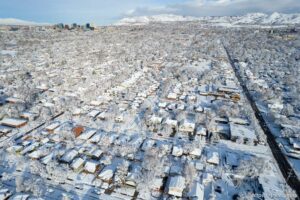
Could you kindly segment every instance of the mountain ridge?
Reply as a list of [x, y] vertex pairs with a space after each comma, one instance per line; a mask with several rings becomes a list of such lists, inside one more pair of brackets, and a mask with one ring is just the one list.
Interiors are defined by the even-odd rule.
[[247, 24], [265, 24], [263, 25], [271, 24], [275, 25], [290, 24], [300, 24], [300, 13], [286, 14], [275, 12], [269, 15], [262, 13], [249, 13], [245, 15], [241, 16], [213, 16], [199, 17], [185, 16], [169, 14], [156, 15], [152, 16], [126, 17], [122, 19], [114, 25], [143, 25], [148, 24], [154, 22], [163, 22], [161, 23], [170, 22], [196, 21], [202, 21], [216, 23], [226, 23], [234, 25]]
[[0, 18], [0, 25], [50, 25], [47, 23], [40, 23], [32, 21], [28, 21], [15, 18]]

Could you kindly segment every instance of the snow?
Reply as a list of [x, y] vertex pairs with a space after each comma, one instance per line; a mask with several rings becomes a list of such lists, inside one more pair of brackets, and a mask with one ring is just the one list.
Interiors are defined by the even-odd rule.
[[12, 57], [15, 57], [17, 53], [17, 51], [11, 50], [1, 50], [0, 53], [0, 55], [8, 55]]
[[[229, 101], [224, 97], [218, 98], [221, 92], [237, 92], [240, 87], [226, 57], [222, 44], [228, 41], [234, 46], [237, 37], [247, 38], [253, 35], [258, 38], [250, 41], [268, 38], [271, 43], [275, 37], [283, 35], [276, 29], [272, 34], [270, 30], [232, 29], [202, 27], [202, 22], [153, 24], [146, 27], [105, 27], [94, 32], [59, 30], [48, 27], [42, 31], [38, 28], [20, 27], [19, 31], [11, 32], [6, 26], [1, 31], [3, 42], [1, 49], [17, 50], [18, 60], [4, 55], [3, 68], [0, 73], [5, 82], [0, 92], [6, 97], [14, 96], [27, 102], [29, 97], [22, 91], [24, 83], [34, 90], [28, 94], [40, 93], [28, 108], [19, 110], [18, 104], [4, 103], [2, 117], [17, 117], [24, 111], [30, 113], [40, 113], [35, 119], [28, 121], [28, 125], [18, 129], [11, 128], [11, 133], [0, 134], [1, 157], [0, 174], [5, 172], [13, 179], [7, 182], [1, 178], [1, 183], [11, 191], [16, 191], [15, 180], [19, 176], [31, 177], [28, 171], [37, 171], [33, 176], [46, 182], [40, 186], [54, 187], [52, 199], [58, 199], [62, 192], [74, 199], [91, 199], [104, 193], [125, 199], [141, 198], [151, 194], [155, 198], [174, 199], [173, 195], [183, 196], [183, 198], [200, 199], [204, 190], [205, 200], [213, 193], [220, 199], [226, 199], [249, 190], [249, 195], [260, 195], [257, 179], [244, 182], [237, 188], [235, 184], [239, 177], [252, 175], [252, 169], [275, 162], [263, 136], [243, 93], [238, 102]], [[230, 130], [229, 123], [244, 125], [257, 135], [259, 144], [247, 143], [242, 144], [229, 140]], [[266, 166], [263, 172], [258, 172], [257, 176], [270, 176], [269, 189], [276, 185], [271, 176], [276, 176], [280, 185], [285, 182], [279, 170], [272, 171], [272, 175], [266, 174], [270, 167]], [[214, 23], [231, 23], [241, 19], [237, 17], [226, 17], [221, 20], [217, 18], [204, 18]], [[183, 177], [187, 181], [181, 181], [169, 190], [161, 191], [170, 185], [166, 180], [176, 176]], [[253, 70], [253, 52], [247, 52], [248, 59], [235, 58], [247, 62], [246, 69]], [[22, 42], [28, 33], [33, 42], [24, 47]], [[51, 89], [42, 92], [36, 88], [44, 83]], [[259, 20], [266, 16], [257, 14], [247, 21]], [[293, 37], [297, 30], [285, 27], [282, 32], [290, 31]], [[299, 160], [293, 160], [293, 168], [299, 171]], [[292, 146], [299, 148], [298, 140], [287, 145], [293, 150]], [[53, 107], [47, 110], [42, 106], [46, 101]], [[249, 76], [260, 76], [261, 71], [253, 71]], [[64, 111], [58, 118], [52, 119], [51, 115]], [[105, 120], [100, 120], [99, 112], [106, 113]], [[33, 78], [28, 80], [22, 77], [29, 73]], [[184, 125], [181, 129], [191, 134], [179, 132], [179, 125]], [[213, 192], [219, 186], [223, 194]], [[51, 130], [47, 131], [46, 126], [54, 124]], [[49, 199], [48, 194], [41, 194], [42, 198]], [[298, 53], [292, 49], [283, 53]], [[74, 132], [80, 132], [81, 136], [74, 137]], [[6, 132], [6, 126], [0, 127], [1, 131]], [[98, 112], [91, 113], [92, 118], [87, 114], [94, 110]], [[280, 87], [275, 81], [274, 89]], [[242, 49], [229, 48], [238, 52]], [[257, 162], [250, 162], [257, 157]], [[63, 157], [69, 162], [62, 162]], [[277, 45], [285, 43], [284, 39]], [[282, 187], [283, 193], [288, 191]], [[223, 132], [227, 137], [221, 137]], [[107, 95], [107, 99], [100, 98]], [[171, 98], [167, 100], [169, 93]]]
[[252, 141], [257, 140], [257, 138], [254, 131], [250, 127], [243, 125], [236, 124], [232, 123], [230, 123], [231, 140], [232, 139], [237, 139], [235, 138], [245, 139], [254, 140]]
[[231, 166], [235, 167], [239, 166], [239, 159], [237, 154], [229, 152], [227, 152], [226, 155], [226, 164]]

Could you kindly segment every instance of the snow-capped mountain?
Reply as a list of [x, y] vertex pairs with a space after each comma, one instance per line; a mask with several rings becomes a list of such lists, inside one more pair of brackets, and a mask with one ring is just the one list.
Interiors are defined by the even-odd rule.
[[164, 22], [189, 21], [195, 21], [199, 20], [199, 18], [187, 16], [188, 17], [184, 16], [169, 14], [161, 14], [163, 15], [145, 16], [136, 17], [124, 18], [120, 20], [120, 21], [115, 24], [118, 25], [140, 25], [147, 24], [153, 22]]
[[197, 17], [183, 16], [167, 14], [161, 15], [149, 16], [145, 16], [126, 18], [121, 19], [116, 25], [141, 25], [148, 24], [152, 22], [159, 22], [194, 21], [198, 21], [216, 23], [223, 23], [235, 25], [248, 24], [265, 24], [263, 25], [271, 24], [275, 25], [288, 24], [300, 24], [300, 13], [294, 14], [284, 14], [276, 12], [270, 15], [262, 13], [250, 13], [243, 16], [232, 16], [210, 17]]
[[27, 21], [13, 18], [0, 18], [0, 25], [49, 25], [45, 23], [39, 23], [31, 21]]

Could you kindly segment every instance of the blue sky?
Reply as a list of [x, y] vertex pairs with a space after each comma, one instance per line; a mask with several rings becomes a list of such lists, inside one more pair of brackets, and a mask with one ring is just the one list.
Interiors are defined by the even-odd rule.
[[195, 16], [209, 16], [232, 15], [240, 15], [252, 12], [259, 12], [270, 13], [274, 12], [293, 13], [300, 12], [300, 0], [0, 0], [0, 18], [16, 18], [24, 20], [39, 22], [56, 23], [62, 22], [65, 23], [71, 23], [76, 22], [78, 23], [93, 22], [97, 24], [102, 25], [113, 23], [124, 17], [161, 14], [173, 14]]

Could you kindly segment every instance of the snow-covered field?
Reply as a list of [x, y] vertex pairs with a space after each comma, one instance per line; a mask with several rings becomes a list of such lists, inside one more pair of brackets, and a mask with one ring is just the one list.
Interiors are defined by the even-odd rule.
[[[129, 19], [123, 20], [122, 24], [149, 24], [145, 26], [112, 26], [100, 27], [93, 31], [55, 29], [51, 27], [20, 27], [13, 30], [5, 26], [0, 27], [0, 199], [33, 198], [54, 199], [145, 199], [246, 199], [250, 197], [270, 199], [294, 199], [296, 194], [287, 184], [273, 156], [264, 134], [248, 102], [229, 62], [224, 46], [229, 49], [231, 55], [265, 115], [287, 114], [288, 120], [279, 124], [297, 130], [300, 113], [297, 96], [297, 56], [299, 41], [299, 29], [287, 27], [273, 29], [263, 28], [234, 28], [217, 27], [194, 18], [170, 16], [158, 17], [142, 17], [137, 20]], [[209, 18], [218, 22], [236, 24], [253, 24], [272, 21], [276, 24], [282, 24], [284, 20], [273, 15], [253, 14], [245, 17]], [[280, 137], [287, 159], [294, 155], [291, 163], [298, 173], [299, 167], [299, 151], [297, 134]], [[276, 102], [269, 105], [264, 100], [264, 95]], [[299, 17], [281, 15], [296, 22]], [[287, 80], [293, 78], [294, 83], [293, 87]], [[156, 20], [163, 23], [148, 23]], [[288, 103], [284, 100], [288, 96]]]

